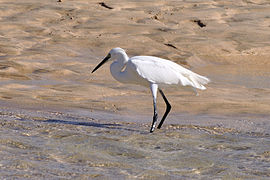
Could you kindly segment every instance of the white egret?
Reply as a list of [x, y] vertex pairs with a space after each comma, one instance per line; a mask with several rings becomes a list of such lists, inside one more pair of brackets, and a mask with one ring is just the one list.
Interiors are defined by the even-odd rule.
[[197, 74], [171, 61], [164, 59], [156, 57], [150, 56], [136, 56], [129, 58], [126, 53], [122, 48], [113, 48], [103, 60], [93, 69], [92, 73], [96, 71], [100, 67], [110, 59], [115, 60], [110, 66], [110, 70], [113, 77], [118, 81], [122, 83], [127, 83], [143, 85], [143, 86], [150, 87], [153, 98], [153, 102], [154, 110], [153, 120], [150, 132], [154, 131], [157, 121], [158, 115], [156, 105], [157, 91], [158, 89], [163, 98], [166, 104], [166, 110], [157, 128], [161, 128], [164, 121], [171, 109], [171, 106], [164, 94], [162, 90], [157, 86], [162, 85], [175, 85], [190, 86], [193, 88], [204, 90], [206, 89], [204, 85], [211, 81], [207, 78]]

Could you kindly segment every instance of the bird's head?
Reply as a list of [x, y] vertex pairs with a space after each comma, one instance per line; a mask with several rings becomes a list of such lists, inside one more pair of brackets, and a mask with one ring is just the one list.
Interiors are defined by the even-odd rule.
[[114, 60], [119, 58], [121, 56], [127, 53], [125, 53], [125, 52], [122, 48], [116, 47], [118, 48], [114, 48], [110, 50], [110, 51], [104, 59], [93, 69], [92, 73], [96, 71], [96, 70], [108, 61], [110, 60]]

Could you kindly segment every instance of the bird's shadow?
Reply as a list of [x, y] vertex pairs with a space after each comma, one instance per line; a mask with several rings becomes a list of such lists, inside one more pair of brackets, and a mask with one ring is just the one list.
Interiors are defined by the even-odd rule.
[[69, 121], [65, 120], [53, 119], [49, 119], [45, 120], [42, 120], [42, 122], [50, 123], [61, 124], [77, 125], [82, 126], [88, 126], [101, 128], [105, 128], [118, 127], [122, 126], [121, 124], [105, 123], [106, 124], [102, 123], [88, 122]]
[[110, 129], [123, 130], [134, 132], [141, 132], [140, 130], [134, 129], [124, 126], [120, 124], [110, 123], [103, 123], [87, 122], [75, 121], [71, 121], [55, 119], [48, 119], [46, 120], [42, 120], [40, 121], [44, 123], [61, 124], [71, 125], [80, 126], [84, 126], [100, 128]]

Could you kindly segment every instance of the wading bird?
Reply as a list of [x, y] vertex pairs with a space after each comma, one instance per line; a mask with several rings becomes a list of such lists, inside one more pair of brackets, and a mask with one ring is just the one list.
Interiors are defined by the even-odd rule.
[[152, 125], [150, 131], [152, 133], [156, 127], [158, 116], [156, 104], [157, 90], [159, 91], [163, 98], [166, 104], [166, 110], [157, 128], [160, 129], [164, 121], [171, 109], [171, 106], [163, 92], [158, 86], [161, 85], [175, 85], [190, 86], [195, 89], [199, 89], [204, 90], [206, 89], [204, 85], [211, 81], [207, 78], [197, 74], [171, 61], [164, 59], [156, 57], [150, 56], [136, 56], [129, 58], [126, 53], [122, 48], [113, 48], [103, 60], [93, 69], [92, 73], [96, 71], [100, 67], [110, 59], [114, 61], [110, 66], [111, 75], [118, 81], [122, 83], [136, 84], [145, 86], [150, 87], [153, 99], [154, 112]]

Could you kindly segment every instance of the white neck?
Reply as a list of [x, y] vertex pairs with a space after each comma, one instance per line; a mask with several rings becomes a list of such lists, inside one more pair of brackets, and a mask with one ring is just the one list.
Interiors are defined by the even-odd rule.
[[125, 77], [121, 74], [123, 74], [123, 70], [125, 66], [128, 61], [129, 58], [126, 53], [119, 53], [116, 60], [110, 65], [110, 70], [112, 75], [116, 80], [120, 82], [124, 82], [125, 81]]

